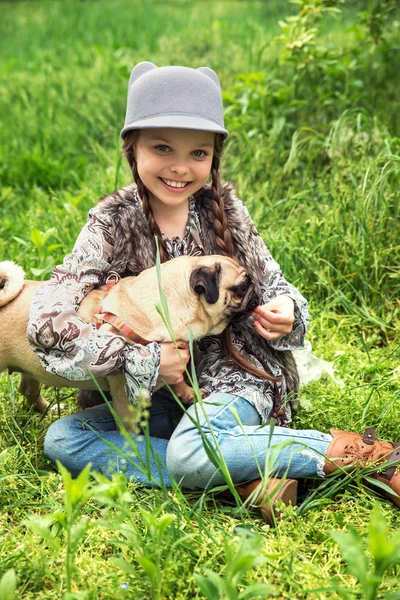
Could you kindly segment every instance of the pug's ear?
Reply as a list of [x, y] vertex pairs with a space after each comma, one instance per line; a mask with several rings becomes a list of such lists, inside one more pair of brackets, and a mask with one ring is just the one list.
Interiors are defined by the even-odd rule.
[[190, 277], [190, 287], [196, 294], [200, 295], [204, 293], [206, 301], [210, 304], [215, 304], [219, 298], [219, 284], [221, 265], [218, 263], [212, 268], [201, 266], [194, 269]]

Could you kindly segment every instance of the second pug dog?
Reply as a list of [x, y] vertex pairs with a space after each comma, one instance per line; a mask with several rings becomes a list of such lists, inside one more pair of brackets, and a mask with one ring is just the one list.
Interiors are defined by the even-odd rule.
[[[184, 256], [161, 264], [161, 275], [162, 288], [167, 299], [175, 339], [188, 341], [190, 327], [194, 341], [210, 334], [219, 334], [224, 330], [233, 316], [252, 310], [257, 304], [252, 283], [249, 276], [236, 260], [220, 256], [208, 256], [192, 257]], [[0, 371], [8, 368], [9, 372], [17, 371], [22, 373], [19, 391], [42, 412], [47, 408], [47, 403], [40, 395], [40, 383], [58, 387], [76, 387], [82, 389], [96, 389], [92, 381], [70, 381], [44, 370], [26, 337], [27, 324], [31, 297], [41, 282], [23, 281], [23, 271], [12, 263], [0, 263], [0, 318], [2, 325], [0, 329]], [[155, 306], [159, 299], [159, 293], [156, 267], [143, 271], [138, 277], [127, 277], [115, 284], [107, 294], [105, 287], [92, 290], [80, 304], [79, 315], [87, 322], [101, 322], [102, 328], [125, 334], [130, 331], [144, 341], [172, 341], [169, 332]], [[118, 416], [127, 425], [131, 416], [122, 373], [105, 378], [97, 380], [102, 390], [111, 390], [113, 407]], [[189, 400], [191, 393], [186, 384], [177, 391], [185, 401]]]

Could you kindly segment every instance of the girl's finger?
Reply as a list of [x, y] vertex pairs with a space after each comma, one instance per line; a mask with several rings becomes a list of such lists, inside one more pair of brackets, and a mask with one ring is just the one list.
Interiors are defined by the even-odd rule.
[[259, 322], [262, 327], [266, 330], [277, 331], [275, 332], [285, 333], [289, 331], [288, 326], [287, 324], [281, 324], [273, 323], [268, 320], [263, 318], [258, 315], [256, 315], [254, 321], [255, 323]]
[[277, 339], [282, 336], [282, 332], [273, 331], [265, 328], [257, 321], [254, 322], [254, 323], [256, 331], [265, 339], [271, 341]]
[[268, 321], [273, 325], [285, 324], [294, 323], [294, 316], [290, 313], [278, 313], [270, 311], [262, 307], [257, 307], [254, 311], [254, 316], [257, 318], [262, 318]]
[[264, 319], [257, 317], [255, 318], [255, 322], [258, 322], [264, 329], [269, 330], [273, 329], [274, 328], [272, 324], [268, 321]]

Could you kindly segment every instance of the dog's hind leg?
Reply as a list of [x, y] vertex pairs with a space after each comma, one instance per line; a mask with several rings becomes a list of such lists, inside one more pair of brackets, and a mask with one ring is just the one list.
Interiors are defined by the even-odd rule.
[[49, 407], [49, 403], [41, 396], [40, 392], [41, 384], [37, 380], [33, 378], [29, 375], [22, 373], [18, 390], [23, 396], [25, 396], [31, 406], [34, 406], [40, 413], [44, 413]]
[[[120, 421], [121, 421], [128, 432], [134, 433], [138, 427], [136, 411], [130, 403], [125, 391], [125, 377], [122, 373], [109, 377], [108, 381], [112, 398], [112, 407]], [[118, 421], [116, 424], [118, 430], [120, 430]]]

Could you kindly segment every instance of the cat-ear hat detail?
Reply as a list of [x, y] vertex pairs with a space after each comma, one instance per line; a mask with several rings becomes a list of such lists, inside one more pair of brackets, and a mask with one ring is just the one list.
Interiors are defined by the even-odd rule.
[[224, 122], [222, 96], [220, 83], [217, 75], [213, 70], [207, 67], [200, 67], [196, 69], [180, 66], [172, 66], [158, 67], [150, 62], [141, 62], [134, 67], [131, 73], [128, 88], [128, 96], [125, 123], [120, 135], [123, 139], [127, 132], [135, 129], [164, 128], [190, 129], [222, 133], [225, 140], [228, 136], [228, 132], [224, 127]]

